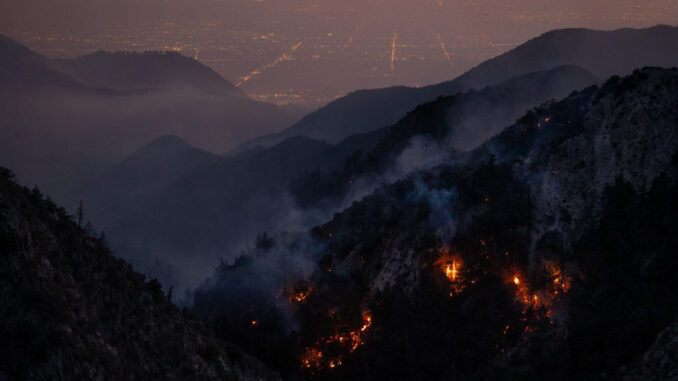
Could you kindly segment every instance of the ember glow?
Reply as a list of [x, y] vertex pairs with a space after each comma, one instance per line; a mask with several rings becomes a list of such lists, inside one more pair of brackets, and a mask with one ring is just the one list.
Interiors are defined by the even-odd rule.
[[305, 289], [298, 289], [289, 295], [288, 299], [290, 303], [300, 303], [304, 301], [310, 295], [313, 290], [312, 286]]
[[540, 128], [546, 124], [548, 124], [552, 119], [552, 117], [546, 117], [544, 118], [540, 118], [537, 124], [537, 128]]
[[519, 274], [513, 275], [512, 282], [515, 290], [516, 299], [523, 307], [524, 314], [529, 310], [540, 310], [545, 317], [551, 318], [553, 314], [553, 306], [558, 302], [559, 298], [563, 296], [569, 291], [572, 277], [564, 273], [559, 265], [549, 262], [542, 265], [543, 269], [539, 272], [538, 281], [528, 283], [523, 281], [524, 277]]
[[[344, 356], [353, 352], [359, 347], [364, 344], [365, 336], [372, 324], [372, 315], [368, 310], [362, 313], [362, 324], [359, 328], [349, 331], [339, 332], [331, 336], [325, 337], [320, 339], [315, 342], [315, 347], [306, 348], [301, 358], [301, 364], [303, 368], [310, 369], [332, 369], [343, 364], [342, 359]], [[319, 347], [327, 348], [331, 348], [334, 355], [331, 356], [324, 353]]]
[[300, 280], [293, 283], [289, 286], [282, 289], [280, 291], [276, 296], [276, 300], [277, 299], [284, 295], [287, 300], [290, 304], [297, 304], [305, 302], [307, 298], [311, 295], [314, 290], [314, 286], [309, 282]]
[[323, 366], [323, 353], [316, 349], [312, 348], [308, 348], [305, 352], [302, 358], [302, 363], [305, 368], [319, 368]]
[[456, 280], [458, 273], [457, 267], [457, 263], [453, 261], [451, 265], [449, 263], [446, 267], [445, 271], [446, 275], [450, 280], [454, 282]]
[[449, 281], [451, 286], [450, 295], [453, 296], [462, 292], [466, 286], [464, 279], [462, 270], [463, 266], [463, 262], [459, 255], [451, 255], [448, 249], [443, 249], [441, 257], [433, 264], [439, 267]]

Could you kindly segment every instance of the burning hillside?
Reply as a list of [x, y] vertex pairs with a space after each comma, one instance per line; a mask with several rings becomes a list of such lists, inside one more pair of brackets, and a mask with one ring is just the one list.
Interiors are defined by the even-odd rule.
[[303, 368], [315, 370], [328, 369], [332, 369], [343, 364], [342, 358], [352, 353], [359, 347], [364, 344], [365, 336], [372, 324], [372, 317], [369, 311], [362, 312], [362, 325], [356, 329], [350, 330], [343, 329], [330, 336], [324, 337], [316, 340], [315, 347], [310, 347], [305, 349], [301, 359], [301, 364]]
[[[675, 258], [677, 217], [678, 141], [674, 126], [678, 125], [678, 73], [648, 71], [623, 80], [614, 79], [600, 89], [592, 88], [534, 111], [481, 148], [463, 156], [458, 163], [424, 171], [381, 188], [310, 232], [323, 245], [310, 272], [281, 278], [265, 294], [282, 302], [259, 306], [256, 328], [232, 341], [249, 345], [246, 349], [289, 376], [320, 380], [406, 379], [411, 380], [528, 378], [597, 378], [600, 374], [619, 375], [621, 367], [640, 358], [661, 331], [678, 316], [678, 290], [674, 275], [678, 268]], [[264, 319], [277, 312], [291, 323], [277, 328]], [[245, 315], [241, 324], [249, 326], [253, 317]], [[663, 95], [650, 103], [647, 93]], [[592, 152], [607, 159], [586, 158]], [[648, 101], [627, 103], [626, 97]], [[652, 129], [640, 121], [653, 120]], [[266, 258], [265, 247], [256, 258]], [[611, 108], [616, 111], [601, 121]]]

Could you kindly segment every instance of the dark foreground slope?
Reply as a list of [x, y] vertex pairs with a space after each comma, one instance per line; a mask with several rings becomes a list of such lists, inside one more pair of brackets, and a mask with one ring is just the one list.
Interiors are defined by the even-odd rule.
[[0, 368], [0, 379], [42, 380], [71, 379], [93, 380], [156, 379], [185, 380], [260, 380], [276, 378], [261, 364], [236, 349], [210, 337], [203, 324], [185, 315], [174, 306], [162, 292], [159, 283], [133, 271], [130, 265], [112, 256], [102, 239], [91, 238], [60, 208], [36, 191], [31, 191], [16, 184], [8, 170], [0, 168]]
[[[534, 110], [474, 151], [381, 188], [307, 234], [259, 237], [257, 251], [229, 265], [223, 265], [196, 295], [195, 312], [211, 318], [222, 336], [243, 344], [266, 362], [289, 375], [321, 380], [367, 380], [624, 379], [674, 379], [678, 373], [676, 324], [678, 320], [677, 241], [678, 215], [678, 69], [644, 69], [624, 78], [615, 78]], [[285, 362], [273, 354], [277, 345], [292, 349]], [[284, 269], [286, 263], [303, 263], [305, 271]], [[251, 319], [262, 319], [262, 324], [252, 328]]]

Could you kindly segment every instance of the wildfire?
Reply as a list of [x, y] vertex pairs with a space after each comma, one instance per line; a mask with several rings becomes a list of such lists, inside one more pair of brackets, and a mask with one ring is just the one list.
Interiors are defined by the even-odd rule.
[[443, 255], [433, 264], [439, 267], [451, 284], [451, 288], [450, 295], [453, 296], [462, 292], [466, 286], [464, 282], [462, 271], [463, 263], [461, 259], [457, 256], [450, 255], [448, 249], [443, 249]]
[[522, 304], [524, 315], [529, 309], [536, 310], [540, 310], [546, 317], [551, 318], [552, 314], [552, 309], [559, 297], [565, 294], [570, 290], [571, 278], [565, 274], [557, 264], [548, 262], [544, 264], [544, 269], [543, 273], [537, 282], [530, 287], [526, 282], [522, 282], [520, 274], [513, 275], [512, 282], [516, 288], [516, 300]]
[[315, 348], [307, 348], [302, 358], [302, 365], [306, 368], [318, 368], [322, 366], [323, 353]]
[[[364, 312], [362, 315], [363, 324], [360, 328], [347, 332], [338, 333], [334, 335], [326, 337], [316, 341], [316, 345], [336, 345], [340, 348], [340, 352], [348, 353], [352, 353], [360, 346], [364, 344], [364, 337], [366, 333], [372, 325], [372, 315], [368, 312]], [[317, 348], [306, 348], [301, 359], [302, 367], [307, 368], [321, 369], [325, 368], [332, 369], [338, 366], [342, 365], [342, 353], [332, 357], [325, 356], [321, 350]]]
[[290, 302], [295, 302], [300, 303], [304, 301], [311, 293], [313, 289], [309, 288], [305, 290], [301, 290], [291, 294], [288, 298]]
[[365, 314], [363, 318], [364, 318], [364, 323], [362, 327], [360, 329], [361, 332], [365, 332], [371, 325], [371, 315], [367, 314]]
[[448, 264], [446, 266], [445, 273], [448, 278], [449, 279], [454, 282], [456, 280], [458, 273], [457, 267], [457, 263], [453, 261], [452, 265]]
[[554, 296], [561, 294], [567, 293], [571, 286], [571, 277], [564, 273], [558, 265], [551, 263], [546, 263], [545, 265], [546, 271], [552, 279], [551, 292]]
[[294, 284], [294, 285], [287, 289], [286, 295], [289, 302], [292, 303], [300, 303], [304, 302], [313, 291], [314, 290], [313, 285], [306, 282], [301, 281]]
[[545, 117], [540, 119], [537, 124], [537, 128], [541, 128], [543, 124], [549, 123], [552, 119], [552, 117]]

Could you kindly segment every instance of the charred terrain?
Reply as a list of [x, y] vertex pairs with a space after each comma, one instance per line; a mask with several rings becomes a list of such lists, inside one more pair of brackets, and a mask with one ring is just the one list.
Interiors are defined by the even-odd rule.
[[[0, 95], [10, 105], [25, 102], [3, 134], [56, 145], [69, 139], [59, 128], [76, 123], [86, 141], [90, 119], [60, 109], [54, 118], [58, 140], [42, 135], [44, 105], [39, 97], [59, 94], [108, 102], [143, 95], [160, 105], [128, 126], [140, 144], [135, 126], [172, 106], [159, 101], [158, 94], [182, 94], [176, 102], [206, 118], [197, 136], [183, 136], [187, 124], [142, 131], [147, 143], [104, 165], [92, 163], [85, 181], [56, 186], [65, 200], [84, 200], [74, 217], [38, 190], [20, 186], [60, 163], [27, 162], [7, 149], [3, 154], [21, 167], [16, 178], [10, 169], [0, 169], [0, 379], [453, 380], [593, 380], [604, 379], [661, 380], [678, 379], [678, 201], [678, 77], [675, 27], [600, 32], [575, 30], [553, 31], [483, 64], [458, 79], [422, 89], [385, 89], [352, 94], [310, 115], [288, 130], [246, 144], [228, 154], [213, 154], [204, 146], [219, 124], [209, 115], [226, 104], [275, 117], [280, 111], [273, 106], [257, 103], [204, 66], [179, 55], [99, 53], [72, 60], [50, 60], [0, 37]], [[325, 125], [335, 110], [346, 118]], [[39, 146], [30, 155], [50, 155], [50, 150]], [[633, 43], [644, 53], [629, 57]], [[31, 104], [41, 110], [32, 121]], [[389, 98], [405, 99], [388, 106]]]

